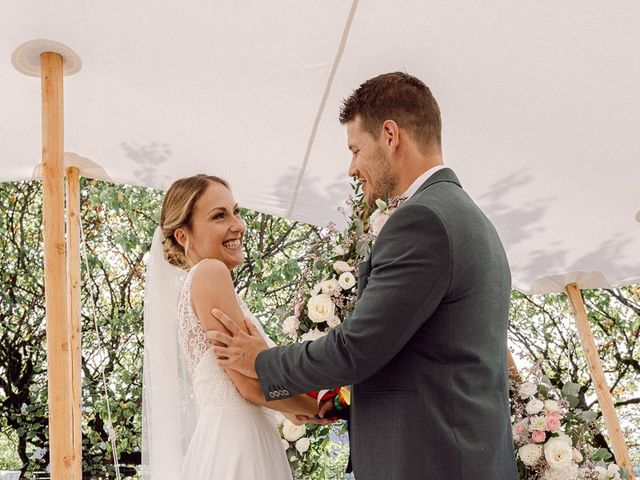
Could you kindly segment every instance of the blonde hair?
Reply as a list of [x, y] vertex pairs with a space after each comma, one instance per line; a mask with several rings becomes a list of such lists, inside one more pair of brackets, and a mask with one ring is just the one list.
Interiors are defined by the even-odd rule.
[[193, 209], [195, 204], [212, 182], [220, 184], [229, 189], [229, 183], [219, 177], [203, 174], [193, 176], [180, 179], [174, 182], [165, 194], [160, 215], [160, 225], [163, 237], [163, 247], [164, 257], [167, 262], [179, 268], [187, 270], [190, 266], [185, 250], [178, 242], [175, 237], [175, 231], [180, 228], [190, 228]]

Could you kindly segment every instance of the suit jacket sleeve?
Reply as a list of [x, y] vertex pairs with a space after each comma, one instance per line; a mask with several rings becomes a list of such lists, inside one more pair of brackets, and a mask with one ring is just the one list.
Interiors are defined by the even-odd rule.
[[351, 316], [326, 336], [314, 341], [273, 348], [260, 353], [256, 361], [256, 369], [266, 400], [274, 400], [314, 390], [358, 383], [366, 379], [388, 363], [404, 346], [421, 325], [431, 316], [440, 303], [449, 286], [451, 275], [451, 252], [449, 236], [444, 222], [437, 212], [424, 204], [408, 203], [397, 210], [388, 220], [374, 246], [371, 259], [371, 272], [366, 286]]

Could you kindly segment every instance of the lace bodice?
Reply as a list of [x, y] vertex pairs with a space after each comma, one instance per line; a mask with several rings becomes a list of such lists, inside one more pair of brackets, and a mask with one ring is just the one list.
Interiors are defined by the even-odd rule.
[[[192, 379], [194, 392], [200, 409], [215, 408], [243, 405], [257, 408], [242, 397], [225, 371], [217, 364], [208, 344], [206, 336], [198, 318], [192, 308], [191, 295], [191, 286], [193, 275], [199, 263], [190, 270], [185, 279], [180, 293], [177, 318], [178, 322], [178, 335], [181, 351], [188, 371]], [[275, 345], [265, 334], [258, 320], [253, 316], [244, 302], [237, 296], [238, 301], [244, 315], [252, 320], [270, 346]]]

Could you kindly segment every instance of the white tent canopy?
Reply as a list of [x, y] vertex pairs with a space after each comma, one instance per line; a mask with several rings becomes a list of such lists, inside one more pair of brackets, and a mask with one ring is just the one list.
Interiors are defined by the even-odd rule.
[[32, 178], [41, 160], [40, 80], [20, 74], [11, 64], [11, 55], [20, 44], [35, 39], [51, 39], [71, 47], [84, 62], [81, 72], [65, 78], [65, 150], [84, 175], [130, 184], [166, 188], [177, 177], [203, 172], [227, 177], [241, 206], [320, 225], [339, 218], [336, 208], [349, 192], [346, 171], [349, 159], [344, 129], [337, 120], [341, 100], [367, 78], [389, 71], [404, 70], [421, 78], [431, 87], [443, 111], [443, 143], [445, 162], [457, 172], [464, 186], [495, 223], [507, 248], [515, 288], [532, 293], [561, 292], [572, 281], [585, 288], [640, 284], [640, 146], [636, 136], [640, 126], [640, 3], [635, 0], [582, 2], [578, 0], [521, 2], [502, 0], [436, 2], [328, 1], [233, 2], [157, 0], [90, 2], [23, 0], [0, 5], [0, 181]]

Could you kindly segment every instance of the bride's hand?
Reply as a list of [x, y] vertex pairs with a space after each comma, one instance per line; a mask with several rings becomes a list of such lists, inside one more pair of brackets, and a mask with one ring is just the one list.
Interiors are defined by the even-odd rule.
[[211, 312], [227, 329], [233, 336], [229, 336], [221, 332], [211, 330], [206, 332], [214, 354], [217, 358], [217, 362], [221, 367], [235, 370], [244, 375], [251, 378], [258, 378], [255, 368], [255, 360], [260, 352], [269, 349], [268, 345], [253, 323], [245, 318], [245, 323], [249, 333], [247, 334], [236, 325], [229, 317], [219, 310], [215, 309]]
[[284, 416], [293, 424], [297, 426], [300, 426], [306, 423], [307, 416], [303, 415], [298, 415], [287, 413], [283, 413]]
[[305, 415], [295, 415], [298, 422], [306, 423], [310, 423], [320, 425], [328, 425], [336, 422], [337, 418], [331, 415], [327, 416], [328, 413], [330, 413], [333, 407], [333, 400], [328, 400], [330, 401], [323, 402], [316, 416], [312, 417]]

